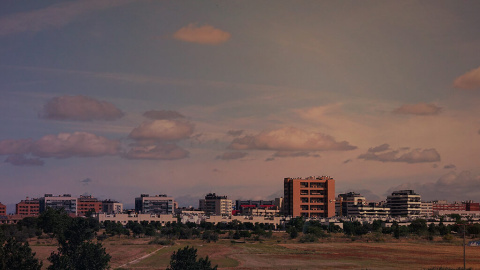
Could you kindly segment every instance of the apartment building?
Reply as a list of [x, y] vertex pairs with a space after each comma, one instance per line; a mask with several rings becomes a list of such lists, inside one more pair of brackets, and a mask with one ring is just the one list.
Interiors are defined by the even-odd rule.
[[297, 217], [301, 216], [305, 217], [314, 218], [333, 217], [335, 214], [335, 180], [328, 176], [314, 177], [312, 176], [307, 178], [284, 178], [284, 214], [287, 216]]
[[173, 197], [167, 197], [167, 195], [163, 194], [152, 196], [148, 194], [141, 194], [140, 197], [135, 198], [135, 212], [142, 214], [174, 214], [175, 204]]
[[62, 195], [54, 196], [51, 194], [45, 194], [44, 197], [40, 198], [39, 201], [39, 207], [40, 213], [44, 212], [47, 208], [60, 209], [64, 209], [67, 213], [75, 215], [77, 214], [77, 198], [71, 196], [71, 194], [66, 194]]
[[382, 202], [378, 203], [374, 202], [369, 202], [371, 203], [357, 205], [358, 211], [358, 216], [361, 217], [379, 217], [379, 218], [383, 217], [387, 217], [391, 215], [390, 209], [387, 205]]
[[106, 200], [102, 201], [102, 212], [108, 214], [118, 214], [123, 212], [123, 204], [118, 202], [118, 201], [109, 200]]
[[204, 199], [200, 199], [199, 202], [199, 209], [207, 214], [214, 215], [230, 216], [232, 215], [233, 205], [232, 200], [230, 200], [225, 196], [218, 196], [214, 193], [210, 193], [206, 195]]
[[359, 207], [360, 205], [364, 205], [368, 202], [366, 202], [366, 198], [358, 193], [352, 192], [347, 192], [349, 193], [340, 194], [338, 195], [335, 203], [336, 213], [337, 216], [358, 216], [359, 214]]
[[417, 194], [412, 190], [400, 190], [398, 191], [394, 191], [391, 195], [387, 197], [387, 206], [390, 207], [391, 215], [394, 216], [401, 216], [416, 217], [420, 216], [421, 210], [421, 195]]
[[77, 201], [77, 215], [80, 216], [85, 216], [88, 212], [97, 213], [101, 212], [102, 210], [102, 202], [95, 198], [90, 195], [80, 195], [80, 196]]
[[433, 202], [421, 202], [421, 208], [420, 215], [424, 217], [428, 217], [433, 216]]
[[20, 202], [16, 204], [16, 213], [17, 215], [30, 216], [34, 216], [39, 214], [40, 212], [40, 203], [38, 198], [36, 198], [30, 199], [28, 196], [25, 200], [21, 200]]
[[0, 216], [6, 216], [6, 205], [5, 205], [1, 203], [0, 204]]

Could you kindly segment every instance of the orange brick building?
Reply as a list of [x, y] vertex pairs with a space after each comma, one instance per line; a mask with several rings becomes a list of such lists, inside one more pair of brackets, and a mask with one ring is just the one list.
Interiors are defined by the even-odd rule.
[[39, 199], [31, 199], [27, 198], [16, 204], [16, 214], [18, 215], [31, 216], [38, 215], [39, 213]]
[[1, 203], [0, 204], [0, 216], [6, 216], [6, 206]]
[[331, 217], [335, 216], [335, 181], [333, 178], [326, 176], [320, 177], [309, 177], [304, 179], [300, 178], [284, 178], [284, 214], [287, 216], [298, 217], [300, 216], [314, 218]]
[[102, 202], [95, 198], [90, 195], [89, 196], [85, 196], [81, 195], [78, 199], [77, 204], [77, 215], [80, 216], [84, 216], [88, 213], [87, 212], [91, 211], [95, 213], [98, 213], [102, 211]]

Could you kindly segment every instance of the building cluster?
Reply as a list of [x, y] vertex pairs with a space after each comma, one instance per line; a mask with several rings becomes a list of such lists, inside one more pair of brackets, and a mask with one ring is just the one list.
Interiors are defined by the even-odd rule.
[[98, 217], [99, 221], [109, 220], [125, 224], [131, 221], [136, 222], [142, 221], [176, 222], [178, 216], [182, 222], [210, 222], [214, 223], [223, 222], [229, 222], [233, 220], [264, 223], [279, 225], [281, 221], [289, 218], [302, 217], [309, 219], [335, 219], [350, 217], [371, 219], [408, 218], [443, 216], [452, 214], [480, 217], [480, 204], [472, 201], [456, 202], [437, 201], [423, 202], [420, 195], [411, 190], [400, 190], [392, 192], [383, 202], [368, 202], [365, 197], [358, 193], [352, 192], [345, 193], [335, 196], [335, 180], [328, 176], [315, 177], [311, 176], [306, 178], [284, 178], [284, 197], [271, 200], [238, 200], [234, 202], [226, 196], [210, 193], [200, 200], [198, 208], [179, 208], [174, 198], [164, 194], [156, 195], [143, 194], [135, 198], [135, 209], [123, 210], [123, 204], [112, 200], [99, 200], [91, 196], [83, 195], [77, 198], [67, 194], [55, 196], [51, 194], [46, 194], [42, 197], [33, 199], [27, 198], [16, 204], [15, 215], [6, 215], [6, 206], [0, 203], [0, 223], [14, 223], [23, 217], [38, 215], [48, 208], [63, 209], [72, 216], [84, 216], [91, 214]]

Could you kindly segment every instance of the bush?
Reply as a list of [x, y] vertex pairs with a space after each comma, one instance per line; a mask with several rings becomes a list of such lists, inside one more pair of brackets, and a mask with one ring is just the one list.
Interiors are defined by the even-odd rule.
[[302, 243], [315, 242], [319, 241], [318, 240], [318, 236], [317, 238], [314, 234], [304, 234], [300, 239], [299, 241]]

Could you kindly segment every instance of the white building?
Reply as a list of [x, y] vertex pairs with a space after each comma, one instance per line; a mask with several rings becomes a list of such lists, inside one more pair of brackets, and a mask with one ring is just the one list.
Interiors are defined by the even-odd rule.
[[51, 194], [45, 194], [44, 197], [40, 198], [39, 201], [39, 209], [40, 213], [45, 211], [48, 208], [58, 209], [62, 209], [63, 208], [67, 213], [72, 214], [77, 214], [77, 198], [71, 196], [71, 194], [66, 194], [62, 195], [54, 196]]
[[228, 216], [232, 215], [233, 204], [232, 201], [227, 198], [227, 196], [218, 196], [214, 193], [210, 193], [205, 196], [205, 199], [200, 199], [199, 202], [199, 209], [207, 214], [226, 216]]
[[165, 194], [153, 196], [149, 196], [149, 194], [141, 194], [140, 197], [135, 198], [135, 212], [142, 214], [173, 214], [175, 207], [175, 202], [173, 197], [167, 197]]
[[391, 195], [387, 197], [387, 206], [390, 207], [391, 215], [394, 216], [402, 216], [415, 217], [419, 217], [421, 213], [421, 195], [417, 194], [412, 190], [400, 190], [398, 191], [394, 191]]

